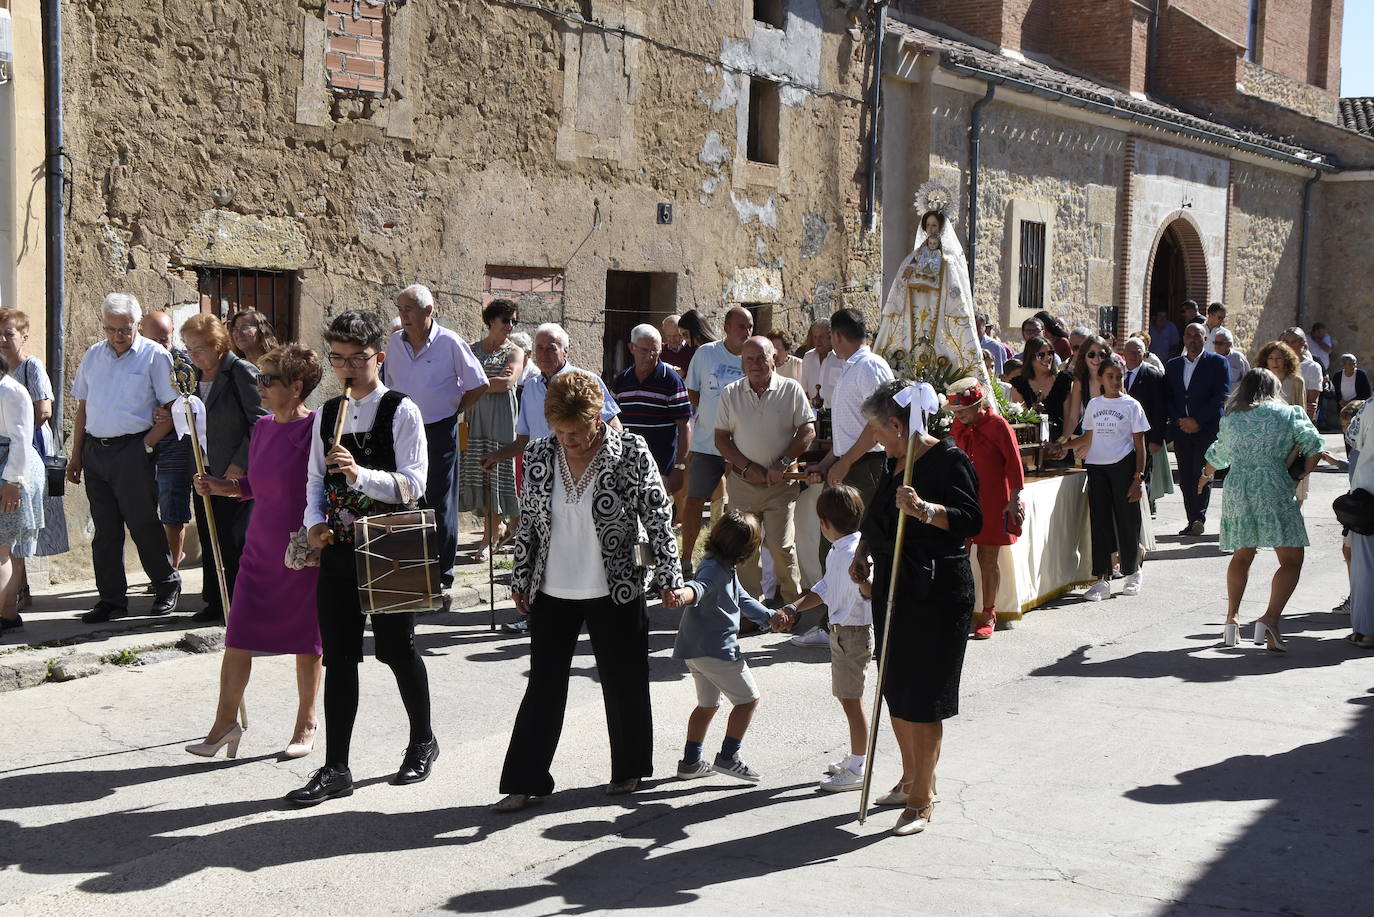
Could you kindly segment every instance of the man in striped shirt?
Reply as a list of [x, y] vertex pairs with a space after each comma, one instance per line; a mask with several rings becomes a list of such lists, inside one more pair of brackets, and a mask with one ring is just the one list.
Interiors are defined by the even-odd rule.
[[639, 324], [632, 329], [629, 349], [634, 363], [612, 380], [610, 388], [621, 409], [620, 419], [625, 429], [644, 438], [657, 463], [668, 493], [675, 493], [682, 487], [690, 441], [689, 422], [692, 412], [686, 388], [677, 372], [661, 360], [662, 340], [657, 329], [651, 324]]

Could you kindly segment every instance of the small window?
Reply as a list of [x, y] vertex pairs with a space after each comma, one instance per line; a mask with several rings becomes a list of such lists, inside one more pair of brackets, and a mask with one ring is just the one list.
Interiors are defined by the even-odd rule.
[[785, 28], [786, 20], [786, 0], [753, 0], [753, 17], [755, 21], [780, 29]]
[[378, 0], [328, 0], [325, 11], [327, 46], [325, 60], [328, 87], [336, 91], [381, 95], [386, 91], [387, 37], [386, 3]]
[[748, 310], [753, 318], [753, 336], [766, 336], [773, 328], [773, 303], [741, 303]]
[[780, 109], [779, 89], [778, 84], [765, 79], [751, 78], [748, 117], [747, 158], [751, 161], [776, 165], [779, 161]]
[[1033, 310], [1043, 309], [1046, 245], [1046, 227], [1044, 222], [1021, 220], [1020, 225], [1019, 278], [1018, 306]]
[[240, 268], [205, 266], [197, 269], [201, 310], [225, 319], [239, 312], [253, 310], [263, 313], [271, 324], [277, 340], [281, 342], [297, 340], [299, 292], [299, 276], [296, 272], [256, 270]]

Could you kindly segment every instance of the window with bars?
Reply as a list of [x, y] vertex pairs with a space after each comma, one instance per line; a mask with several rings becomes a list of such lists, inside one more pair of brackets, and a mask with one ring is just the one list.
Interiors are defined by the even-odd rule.
[[1046, 223], [1037, 221], [1020, 220], [1020, 245], [1018, 271], [1018, 305], [1025, 309], [1038, 310], [1043, 308], [1046, 251]]
[[225, 320], [238, 312], [256, 310], [266, 316], [277, 339], [283, 343], [297, 339], [299, 293], [299, 276], [296, 272], [256, 270], [239, 268], [206, 266], [197, 268], [201, 310]]

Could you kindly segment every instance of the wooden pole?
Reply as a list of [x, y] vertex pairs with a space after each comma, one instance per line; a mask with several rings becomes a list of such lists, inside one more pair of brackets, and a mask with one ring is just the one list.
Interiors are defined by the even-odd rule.
[[487, 507], [488, 521], [490, 527], [489, 536], [490, 541], [487, 547], [489, 574], [489, 595], [490, 629], [493, 633], [496, 629], [494, 594], [494, 557], [497, 545], [495, 537], [496, 533], [496, 478], [497, 472], [494, 467], [491, 471], [487, 472], [489, 502]]

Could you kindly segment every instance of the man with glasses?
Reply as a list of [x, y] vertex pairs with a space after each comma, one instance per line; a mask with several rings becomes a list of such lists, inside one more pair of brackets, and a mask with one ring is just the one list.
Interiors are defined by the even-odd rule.
[[668, 493], [675, 493], [683, 484], [690, 441], [689, 425], [691, 406], [685, 385], [676, 371], [661, 359], [662, 343], [659, 333], [651, 324], [639, 324], [632, 329], [628, 347], [634, 362], [611, 381], [610, 388], [620, 408], [624, 428], [643, 437], [656, 461]]
[[127, 526], [154, 591], [153, 615], [171, 614], [179, 599], [181, 582], [156, 512], [157, 498], [153, 455], [157, 443], [172, 429], [170, 420], [154, 425], [153, 408], [169, 406], [178, 396], [171, 383], [172, 358], [166, 349], [137, 333], [142, 309], [132, 295], [113, 293], [106, 296], [100, 310], [106, 340], [91, 346], [81, 358], [71, 392], [78, 401], [67, 480], [78, 485], [84, 473], [93, 526], [92, 559], [100, 601], [81, 618], [90, 624], [108, 621], [128, 614], [127, 582], [124, 567], [124, 531]]
[[422, 284], [407, 286], [395, 299], [401, 327], [391, 335], [386, 348], [386, 385], [405, 394], [418, 406], [424, 423], [428, 455], [428, 468], [424, 505], [434, 511], [439, 540], [439, 566], [442, 586], [447, 589], [453, 585], [457, 538], [457, 476], [458, 452], [457, 415], [475, 404], [489, 389], [486, 374], [468, 343], [452, 330], [441, 327], [434, 317], [435, 307], [432, 292]]

